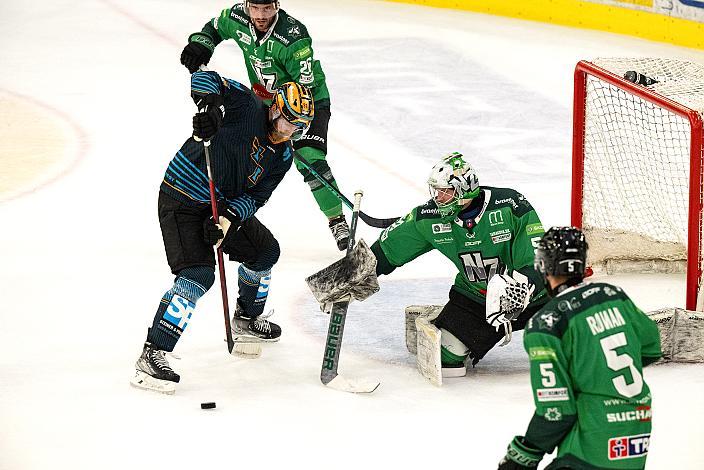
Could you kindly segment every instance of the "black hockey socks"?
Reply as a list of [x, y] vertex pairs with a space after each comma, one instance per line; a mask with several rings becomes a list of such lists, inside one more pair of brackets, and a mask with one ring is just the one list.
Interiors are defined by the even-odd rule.
[[215, 277], [214, 268], [207, 266], [196, 266], [182, 269], [176, 277], [173, 287], [163, 295], [152, 325], [148, 332], [147, 341], [160, 350], [172, 351], [190, 319], [198, 299], [213, 285]]

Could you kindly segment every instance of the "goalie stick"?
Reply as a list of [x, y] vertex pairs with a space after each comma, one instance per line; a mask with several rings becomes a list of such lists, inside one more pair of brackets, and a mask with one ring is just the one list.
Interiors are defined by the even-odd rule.
[[[323, 384], [331, 388], [352, 393], [372, 393], [381, 383], [363, 379], [347, 379], [338, 374], [338, 365], [346, 316], [351, 297], [345, 299], [333, 303], [331, 311], [328, 332], [326, 338], [325, 348], [320, 377]], [[347, 251], [348, 256], [352, 253], [354, 246], [354, 241], [358, 219], [360, 215], [360, 205], [363, 191], [356, 191], [350, 228], [350, 236]]]
[[[295, 158], [302, 163], [307, 170], [339, 199], [350, 209], [353, 209], [353, 203], [343, 194], [336, 188], [323, 176], [315, 170], [307, 160], [299, 155], [296, 155]], [[359, 217], [368, 225], [372, 227], [384, 229], [388, 227], [398, 220], [400, 217], [396, 217], [383, 219], [372, 217], [361, 211], [359, 211]]]

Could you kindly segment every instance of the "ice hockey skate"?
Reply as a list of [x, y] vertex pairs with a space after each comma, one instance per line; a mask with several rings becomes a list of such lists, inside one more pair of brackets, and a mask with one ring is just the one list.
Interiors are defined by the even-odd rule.
[[346, 250], [349, 242], [350, 232], [349, 227], [343, 215], [339, 216], [329, 220], [329, 227], [331, 231], [336, 242], [337, 246], [340, 251]]
[[279, 341], [281, 334], [281, 327], [275, 323], [271, 322], [266, 319], [273, 314], [273, 310], [267, 314], [252, 318], [245, 315], [244, 312], [238, 304], [231, 323], [231, 331], [234, 344], [243, 343], [258, 343], [275, 342]]
[[145, 342], [142, 353], [135, 364], [136, 371], [134, 376], [129, 383], [134, 387], [166, 394], [175, 394], [175, 384], [180, 381], [180, 376], [173, 371], [165, 357], [166, 351], [157, 349], [148, 342]]

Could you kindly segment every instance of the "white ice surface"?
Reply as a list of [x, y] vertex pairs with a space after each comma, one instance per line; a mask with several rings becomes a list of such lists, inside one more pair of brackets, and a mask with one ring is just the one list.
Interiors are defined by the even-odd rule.
[[[161, 295], [172, 285], [155, 213], [158, 187], [167, 163], [189, 133], [193, 105], [188, 96], [188, 75], [177, 59], [187, 37], [228, 4], [222, 1], [29, 0], [0, 3], [0, 91], [38, 103], [71, 134], [70, 154], [58, 179], [0, 203], [0, 299], [0, 469], [123, 469], [298, 468], [357, 469], [494, 468], [513, 435], [523, 433], [533, 412], [527, 362], [518, 333], [508, 347], [495, 349], [467, 376], [435, 389], [418, 374], [403, 342], [403, 307], [412, 303], [444, 303], [453, 273], [452, 264], [431, 253], [382, 280], [382, 292], [349, 310], [340, 370], [349, 377], [369, 377], [383, 382], [369, 397], [346, 394], [323, 387], [318, 380], [327, 320], [315, 305], [302, 279], [338, 257], [325, 222], [300, 175], [293, 169], [258, 215], [280, 240], [283, 254], [274, 271], [269, 303], [285, 332], [279, 344], [265, 346], [261, 360], [236, 360], [226, 354], [218, 284], [202, 300], [176, 351], [183, 359], [170, 361], [183, 378], [172, 397], [131, 389], [127, 383]], [[601, 56], [668, 56], [704, 61], [704, 53], [631, 38], [468, 13], [379, 2], [344, 0], [284, 0], [284, 8], [306, 23], [327, 76], [333, 101], [328, 160], [346, 194], [364, 188], [363, 210], [377, 217], [397, 216], [427, 199], [423, 182], [434, 160], [454, 149], [471, 155], [483, 184], [517, 187], [532, 201], [546, 225], [569, 223], [572, 70], [579, 59]], [[679, 365], [645, 369], [654, 397], [654, 427], [648, 469], [703, 469], [704, 367]], [[631, 277], [621, 283], [644, 308], [683, 303], [682, 279]], [[234, 44], [222, 44], [210, 65], [224, 75], [247, 82], [240, 53]], [[361, 224], [360, 233], [371, 244], [378, 232]], [[18, 140], [35, 138], [30, 121]], [[200, 410], [200, 402], [217, 401], [216, 410]], [[24, 163], [14, 160], [1, 170], [10, 172]], [[237, 270], [227, 270], [233, 294]]]

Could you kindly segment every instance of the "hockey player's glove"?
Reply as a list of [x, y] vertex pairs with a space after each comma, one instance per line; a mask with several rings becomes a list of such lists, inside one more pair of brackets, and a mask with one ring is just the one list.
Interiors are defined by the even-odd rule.
[[228, 234], [234, 234], [240, 229], [242, 221], [240, 217], [228, 206], [224, 205], [218, 205], [219, 223], [216, 224], [212, 216], [208, 218], [204, 221], [204, 241], [210, 245], [214, 245], [218, 249]]
[[225, 110], [222, 96], [215, 93], [210, 93], [201, 98], [197, 104], [200, 111], [193, 116], [193, 136], [203, 140], [210, 140], [217, 132], [222, 125]]
[[213, 41], [208, 36], [199, 33], [195, 33], [189, 37], [189, 42], [185, 47], [181, 53], [180, 62], [188, 69], [191, 74], [197, 71], [201, 65], [207, 65], [213, 53], [214, 47]]
[[515, 436], [507, 448], [507, 453], [499, 463], [498, 470], [524, 470], [537, 469], [538, 465], [542, 459], [544, 454], [542, 450], [533, 448], [525, 443], [523, 436]]

